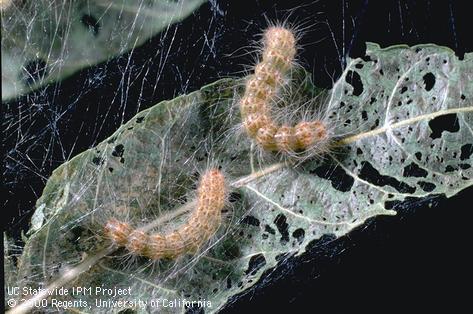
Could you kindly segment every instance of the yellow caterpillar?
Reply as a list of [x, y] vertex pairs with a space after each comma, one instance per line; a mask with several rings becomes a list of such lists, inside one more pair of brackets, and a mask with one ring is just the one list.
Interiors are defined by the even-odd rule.
[[121, 247], [125, 247], [133, 254], [147, 257], [154, 260], [165, 258], [175, 258], [187, 253], [194, 253], [207, 242], [218, 229], [221, 224], [221, 211], [225, 205], [227, 196], [226, 185], [224, 175], [218, 169], [210, 169], [202, 175], [198, 189], [197, 196], [197, 206], [190, 216], [187, 222], [172, 232], [167, 234], [154, 233], [150, 235], [138, 229], [133, 230], [129, 224], [118, 220], [114, 218], [108, 220], [104, 228], [104, 235], [115, 245]]
[[283, 27], [274, 26], [267, 29], [264, 34], [262, 60], [255, 67], [254, 73], [247, 81], [244, 94], [239, 104], [244, 127], [248, 135], [258, 143], [263, 149], [271, 151], [290, 152], [306, 150], [312, 147], [318, 142], [326, 139], [327, 131], [323, 123], [319, 120], [311, 121], [302, 121], [293, 126], [283, 124], [279, 126], [270, 116], [270, 103], [274, 100], [274, 96], [283, 83], [283, 78], [292, 67], [296, 51], [296, 39], [291, 31]]

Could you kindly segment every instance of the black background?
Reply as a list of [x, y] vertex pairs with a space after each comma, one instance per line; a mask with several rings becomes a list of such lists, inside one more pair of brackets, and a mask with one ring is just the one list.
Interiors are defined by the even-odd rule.
[[[473, 50], [471, 14], [466, 1], [324, 1], [297, 3], [286, 1], [241, 1], [229, 0], [205, 4], [193, 15], [169, 29], [166, 34], [153, 38], [129, 54], [81, 71], [59, 84], [54, 84], [3, 105], [4, 122], [18, 118], [20, 111], [36, 118], [23, 130], [9, 128], [4, 130], [4, 214], [7, 232], [14, 237], [27, 228], [32, 209], [45, 184], [45, 180], [58, 165], [106, 138], [137, 112], [149, 107], [161, 100], [192, 91], [223, 76], [241, 76], [253, 59], [244, 53], [252, 50], [250, 44], [267, 24], [266, 19], [273, 21], [287, 17], [289, 21], [306, 26], [301, 42], [300, 62], [313, 73], [317, 86], [329, 87], [342, 71], [344, 60], [338, 56], [348, 54], [352, 57], [364, 56], [365, 41], [377, 42], [383, 47], [401, 43], [410, 44], [433, 43], [450, 47], [460, 56]], [[307, 254], [279, 267], [256, 287], [235, 300], [224, 312], [251, 311], [261, 307], [270, 312], [309, 310], [316, 312], [383, 312], [387, 309], [397, 309], [410, 312], [415, 307], [425, 311], [443, 308], [452, 313], [454, 307], [469, 307], [468, 293], [471, 280], [470, 235], [472, 218], [470, 201], [473, 189], [469, 188], [453, 198], [435, 200], [436, 206], [400, 206], [398, 217], [380, 217], [339, 239], [325, 238], [314, 243]], [[19, 142], [16, 136], [21, 132], [33, 135], [29, 140]], [[163, 47], [170, 47], [168, 60], [162, 64]], [[123, 87], [120, 82], [122, 78], [134, 82]], [[32, 107], [32, 103], [48, 105]], [[48, 146], [52, 137], [54, 145]], [[58, 113], [64, 113], [58, 121]]]

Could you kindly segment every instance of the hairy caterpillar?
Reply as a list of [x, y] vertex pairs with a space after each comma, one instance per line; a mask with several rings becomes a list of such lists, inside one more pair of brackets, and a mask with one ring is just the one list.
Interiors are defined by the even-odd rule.
[[221, 224], [221, 211], [225, 205], [227, 196], [226, 185], [224, 176], [221, 171], [214, 169], [210, 169], [203, 174], [200, 181], [197, 193], [197, 206], [190, 216], [187, 222], [172, 232], [167, 234], [163, 234], [157, 233], [149, 234], [139, 229], [134, 230], [128, 223], [120, 221], [114, 218], [108, 220], [104, 228], [104, 234], [115, 246], [124, 247], [133, 254], [147, 257], [154, 260], [165, 258], [175, 258], [187, 253], [194, 253], [207, 242], [218, 229]]
[[0, 0], [0, 10], [3, 10], [1, 11], [8, 9], [8, 8], [11, 4], [12, 0]]
[[293, 126], [286, 124], [279, 124], [271, 117], [270, 104], [274, 101], [274, 97], [283, 84], [283, 78], [291, 68], [296, 52], [296, 40], [292, 30], [279, 26], [268, 27], [264, 34], [262, 60], [255, 67], [254, 73], [247, 81], [244, 94], [239, 104], [244, 127], [247, 134], [265, 150], [289, 153], [308, 150], [319, 144], [326, 142], [328, 131], [324, 123], [319, 119], [307, 121], [302, 121]]

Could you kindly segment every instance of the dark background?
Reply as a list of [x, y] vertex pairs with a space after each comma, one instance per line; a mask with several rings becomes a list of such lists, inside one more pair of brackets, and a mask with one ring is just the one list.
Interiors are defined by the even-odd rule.
[[[344, 1], [332, 0], [311, 2], [229, 0], [207, 3], [186, 20], [173, 26], [164, 34], [154, 37], [133, 52], [81, 71], [59, 84], [54, 84], [2, 106], [4, 118], [3, 213], [7, 233], [18, 240], [21, 230], [27, 229], [34, 203], [41, 193], [47, 178], [55, 168], [68, 159], [100, 142], [138, 112], [166, 99], [195, 90], [224, 76], [241, 76], [253, 59], [245, 52], [252, 51], [250, 44], [267, 24], [265, 20], [288, 20], [307, 27], [301, 40], [300, 62], [314, 74], [316, 85], [329, 88], [343, 69], [344, 55], [363, 56], [366, 40], [378, 43], [383, 47], [401, 43], [410, 44], [433, 43], [450, 47], [460, 56], [473, 50], [471, 14], [466, 1]], [[307, 254], [282, 265], [251, 290], [235, 300], [224, 312], [233, 313], [261, 308], [271, 311], [297, 311], [307, 308], [314, 312], [384, 312], [387, 308], [410, 312], [414, 307], [423, 311], [444, 308], [450, 312], [456, 307], [469, 307], [467, 293], [471, 279], [470, 243], [472, 187], [447, 201], [440, 197], [434, 200], [435, 206], [405, 204], [398, 207], [398, 217], [378, 217], [339, 240], [327, 237], [313, 243]], [[20, 112], [34, 118], [21, 129], [6, 126], [19, 117]], [[170, 48], [168, 58], [163, 62], [163, 47]], [[29, 135], [19, 141], [18, 134]], [[122, 79], [133, 83], [123, 85]]]

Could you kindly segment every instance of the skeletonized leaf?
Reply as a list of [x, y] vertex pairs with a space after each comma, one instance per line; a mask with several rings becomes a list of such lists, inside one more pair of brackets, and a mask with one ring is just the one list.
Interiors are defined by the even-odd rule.
[[[204, 309], [211, 313], [220, 308], [232, 297], [254, 285], [264, 271], [275, 266], [280, 259], [303, 253], [308, 244], [326, 234], [342, 236], [371, 217], [379, 215], [393, 215], [392, 205], [407, 199], [427, 197], [438, 194], [452, 195], [473, 184], [473, 85], [473, 54], [467, 54], [461, 61], [447, 48], [430, 45], [412, 47], [398, 46], [382, 49], [374, 44], [368, 44], [365, 58], [350, 60], [344, 73], [330, 92], [316, 92], [329, 97], [320, 97], [340, 138], [338, 147], [324, 159], [310, 160], [297, 167], [260, 158], [252, 151], [250, 141], [236, 131], [239, 117], [234, 108], [234, 93], [241, 92], [241, 81], [223, 79], [186, 96], [163, 102], [140, 113], [105, 141], [61, 166], [54, 172], [37, 204], [36, 222], [21, 258], [18, 278], [26, 278], [25, 284], [49, 283], [66, 269], [79, 265], [106, 245], [100, 236], [101, 224], [106, 217], [125, 209], [130, 220], [136, 227], [158, 219], [157, 230], [170, 230], [185, 219], [185, 214], [164, 223], [163, 217], [180, 210], [181, 205], [193, 197], [192, 185], [198, 170], [206, 167], [209, 158], [224, 168], [237, 196], [233, 198], [233, 205], [213, 242], [196, 256], [187, 256], [174, 261], [151, 264], [144, 258], [126, 262], [126, 251], [118, 251], [101, 259], [74, 281], [75, 286], [133, 287], [133, 295], [117, 297], [122, 300], [182, 299], [211, 301], [211, 306]], [[316, 89], [306, 80], [297, 83], [303, 93], [310, 95]], [[137, 312], [151, 312], [159, 310], [148, 303], [147, 308], [140, 308]], [[165, 312], [184, 312], [183, 308], [158, 308]], [[96, 295], [79, 297], [94, 305]], [[93, 309], [93, 313], [110, 309]]]

